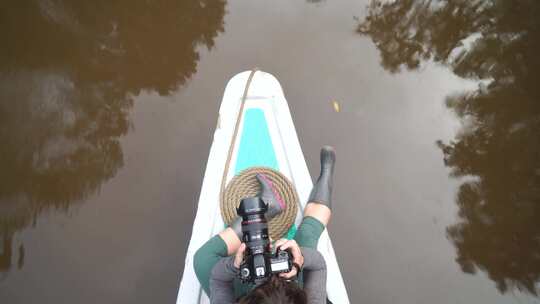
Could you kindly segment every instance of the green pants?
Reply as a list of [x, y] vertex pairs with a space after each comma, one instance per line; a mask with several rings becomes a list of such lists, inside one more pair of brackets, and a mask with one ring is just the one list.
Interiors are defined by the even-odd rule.
[[[210, 295], [209, 283], [211, 272], [213, 268], [220, 258], [227, 256], [227, 246], [218, 234], [207, 241], [194, 255], [194, 270], [201, 285], [207, 295]], [[304, 218], [294, 237], [295, 241], [302, 247], [316, 248], [319, 238], [325, 227], [322, 223], [313, 217], [308, 217]], [[235, 288], [235, 295], [240, 296], [245, 295], [253, 286], [242, 284], [239, 280], [235, 280], [234, 284]]]

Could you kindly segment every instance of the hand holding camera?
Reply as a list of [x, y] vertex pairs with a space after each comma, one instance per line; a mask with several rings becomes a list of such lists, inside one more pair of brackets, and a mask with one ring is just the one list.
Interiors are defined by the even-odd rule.
[[[281, 251], [288, 251], [292, 256], [293, 268], [290, 272], [282, 273], [281, 272], [280, 276], [286, 278], [290, 278], [294, 277], [298, 275], [303, 266], [304, 260], [302, 253], [298, 244], [294, 240], [282, 239], [275, 243], [274, 247], [279, 247]], [[244, 255], [247, 247], [245, 243], [242, 243], [236, 253], [235, 252], [234, 266], [239, 269], [241, 265], [244, 260]]]
[[290, 272], [284, 273], [280, 273], [279, 276], [286, 279], [291, 279], [299, 274], [303, 266], [304, 262], [304, 258], [302, 254], [301, 250], [299, 246], [295, 240], [281, 239], [275, 243], [275, 247], [283, 251], [288, 251], [292, 256], [292, 263], [293, 267]]

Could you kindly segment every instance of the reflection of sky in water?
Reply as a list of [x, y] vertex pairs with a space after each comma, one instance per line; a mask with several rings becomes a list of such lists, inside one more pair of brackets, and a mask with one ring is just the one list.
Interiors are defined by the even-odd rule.
[[536, 2], [517, 7], [501, 2], [440, 2], [436, 7], [425, 1], [400, 1], [384, 4], [374, 1], [365, 22], [359, 26], [359, 32], [369, 36], [375, 43], [381, 54], [383, 66], [391, 72], [398, 72], [403, 67], [410, 70], [418, 69], [428, 60], [446, 64], [455, 74], [472, 79], [482, 79], [477, 89], [451, 94], [446, 99], [446, 104], [463, 122], [461, 132], [450, 142], [437, 141], [444, 155], [444, 161], [454, 177], [475, 177], [462, 183], [456, 195], [456, 203], [459, 208], [459, 222], [448, 227], [448, 236], [457, 249], [457, 261], [464, 273], [474, 274], [480, 271], [485, 272], [501, 293], [518, 290], [537, 296], [540, 277], [539, 241], [540, 233], [538, 229], [540, 177], [538, 173], [540, 144], [537, 137], [540, 132], [537, 74], [540, 63], [536, 55], [539, 50], [537, 13], [540, 9]]
[[[73, 203], [85, 200], [101, 188], [102, 184], [114, 177], [124, 162], [120, 138], [130, 130], [129, 112], [132, 107], [133, 97], [143, 90], [156, 91], [163, 95], [167, 95], [185, 82], [195, 71], [198, 58], [196, 48], [200, 43], [210, 49], [213, 45], [213, 38], [222, 30], [223, 2], [218, 1], [207, 5], [161, 1], [173, 11], [165, 14], [163, 10], [146, 4], [111, 5], [108, 1], [98, 1], [89, 6], [83, 4], [75, 5], [62, 1], [44, 1], [22, 2], [12, 7], [9, 14], [0, 13], [5, 23], [0, 31], [8, 42], [0, 52], [0, 136], [2, 170], [0, 174], [0, 232], [3, 242], [0, 258], [0, 271], [9, 270], [17, 254], [14, 233], [36, 223], [40, 215], [49, 211], [66, 213]], [[206, 14], [207, 19], [190, 19], [190, 15]], [[18, 249], [19, 265], [24, 259], [24, 249]], [[175, 38], [167, 40], [156, 40], [157, 36]], [[149, 30], [146, 24], [153, 24]]]

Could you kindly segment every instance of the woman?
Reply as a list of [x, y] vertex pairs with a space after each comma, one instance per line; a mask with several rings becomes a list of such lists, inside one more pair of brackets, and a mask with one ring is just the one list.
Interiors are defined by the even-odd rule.
[[[312, 190], [307, 204], [304, 210], [304, 216], [293, 241], [283, 239], [276, 242], [275, 247], [283, 250], [287, 249], [291, 251], [295, 266], [290, 272], [281, 274], [256, 287], [241, 283], [237, 280], [239, 268], [242, 261], [246, 246], [242, 243], [241, 218], [237, 218], [230, 226], [206, 242], [196, 253], [194, 259], [194, 268], [197, 276], [203, 288], [210, 298], [211, 304], [232, 304], [239, 297], [239, 304], [265, 303], [326, 304], [326, 265], [323, 257], [316, 249], [318, 239], [331, 218], [331, 200], [335, 154], [334, 148], [326, 146], [321, 149], [321, 171], [318, 179]], [[285, 206], [264, 175], [256, 175], [261, 187], [260, 197], [268, 206], [266, 216], [269, 221], [284, 210]], [[301, 276], [302, 287], [290, 280]]]

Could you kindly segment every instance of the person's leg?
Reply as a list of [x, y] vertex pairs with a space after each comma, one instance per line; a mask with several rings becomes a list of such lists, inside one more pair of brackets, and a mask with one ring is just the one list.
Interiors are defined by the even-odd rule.
[[331, 216], [332, 202], [331, 198], [333, 185], [333, 176], [336, 157], [334, 148], [329, 146], [324, 146], [321, 150], [320, 155], [321, 169], [319, 177], [313, 187], [304, 212], [304, 216], [313, 216], [326, 226], [329, 221]]
[[306, 247], [316, 249], [318, 241], [321, 235], [325, 228], [325, 227], [320, 221], [313, 217], [309, 216], [304, 216], [303, 220], [296, 233], [294, 239], [300, 247]]
[[331, 209], [323, 205], [316, 203], [309, 202], [306, 206], [304, 210], [304, 218], [308, 217], [312, 217], [316, 219], [320, 222], [326, 227], [328, 224], [330, 220], [331, 216]]
[[296, 234], [295, 239], [299, 245], [305, 247], [316, 248], [319, 237], [328, 223], [331, 217], [331, 213], [332, 201], [331, 201], [333, 182], [333, 175], [336, 157], [334, 148], [325, 145], [321, 150], [320, 154], [321, 166], [321, 172], [312, 190], [306, 206], [304, 210], [304, 218]]

